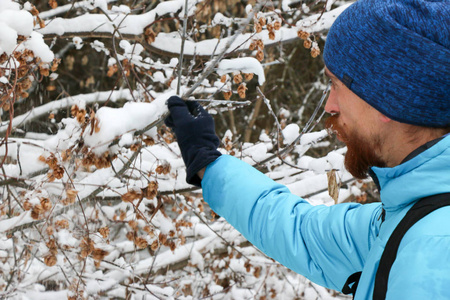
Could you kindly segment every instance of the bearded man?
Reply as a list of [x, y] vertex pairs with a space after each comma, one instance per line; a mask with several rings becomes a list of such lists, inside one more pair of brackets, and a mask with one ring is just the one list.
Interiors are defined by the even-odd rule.
[[[251, 242], [269, 256], [320, 285], [340, 291], [356, 291], [355, 299], [450, 299], [450, 206], [443, 206], [450, 204], [450, 102], [447, 97], [450, 90], [450, 0], [359, 0], [343, 12], [334, 23], [327, 38], [324, 54], [327, 75], [332, 85], [325, 109], [330, 115], [326, 125], [348, 146], [345, 161], [346, 168], [357, 178], [365, 178], [369, 173], [379, 187], [381, 203], [366, 204], [346, 203], [330, 206], [312, 206], [306, 201], [290, 193], [286, 187], [273, 181], [247, 164], [217, 151], [219, 141], [214, 132], [213, 120], [200, 105], [173, 97], [168, 100], [170, 115], [165, 123], [175, 130], [187, 171], [187, 182], [203, 187], [204, 198], [215, 212], [224, 217]], [[428, 207], [437, 205], [442, 208], [430, 210], [429, 214], [412, 223], [400, 240], [391, 239], [403, 222], [425, 200]], [[395, 254], [386, 256], [392, 261], [383, 277], [376, 274], [386, 269], [384, 250], [391, 252], [391, 242], [398, 242]], [[377, 285], [380, 277], [387, 290], [380, 296]]]

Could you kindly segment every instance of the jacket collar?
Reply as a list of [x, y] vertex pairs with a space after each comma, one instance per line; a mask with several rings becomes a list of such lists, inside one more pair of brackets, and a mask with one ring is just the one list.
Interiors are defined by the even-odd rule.
[[386, 168], [372, 167], [370, 173], [380, 190], [380, 197], [384, 207], [387, 211], [401, 208], [412, 204], [424, 197], [440, 193], [450, 192], [450, 135], [445, 136], [420, 147], [414, 151], [399, 165], [392, 168]]

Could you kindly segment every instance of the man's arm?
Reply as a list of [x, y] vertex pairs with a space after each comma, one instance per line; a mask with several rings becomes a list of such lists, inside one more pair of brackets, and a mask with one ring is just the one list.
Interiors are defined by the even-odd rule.
[[224, 155], [207, 167], [202, 182], [204, 199], [216, 213], [223, 217], [264, 253], [315, 282], [330, 288], [341, 290], [348, 276], [362, 269], [367, 255], [378, 233], [379, 223], [378, 218], [381, 212], [380, 204], [361, 205], [352, 203], [330, 206], [313, 206], [303, 199], [290, 193], [286, 187], [277, 183], [247, 164], [233, 157]]
[[362, 269], [373, 240], [378, 233], [379, 224], [378, 219], [381, 209], [379, 204], [366, 205], [346, 204], [329, 207], [325, 206], [312, 206], [306, 201], [290, 193], [286, 187], [275, 182], [247, 164], [231, 156], [223, 156], [216, 150], [220, 141], [214, 132], [214, 120], [198, 103], [186, 102], [177, 97], [171, 97], [167, 103], [171, 114], [164, 122], [175, 131], [183, 159], [187, 168], [187, 182], [202, 186], [205, 199], [214, 211], [225, 218], [251, 242], [265, 253], [297, 272], [322, 285], [338, 290], [342, 288], [348, 276]]

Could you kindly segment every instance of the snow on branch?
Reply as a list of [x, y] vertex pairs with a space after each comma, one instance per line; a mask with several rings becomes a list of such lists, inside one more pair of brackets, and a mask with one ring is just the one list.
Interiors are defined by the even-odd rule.
[[[269, 30], [265, 29], [258, 33], [240, 33], [235, 36], [231, 36], [218, 39], [216, 38], [197, 41], [189, 40], [185, 40], [184, 51], [184, 55], [188, 57], [207, 57], [225, 51], [225, 54], [247, 50], [251, 44], [253, 40], [260, 40], [267, 46], [272, 46], [277, 44], [290, 42], [297, 39], [299, 30], [304, 30], [310, 33], [318, 33], [323, 32], [329, 29], [334, 21], [350, 4], [339, 7], [328, 12], [313, 15], [301, 20], [296, 23], [296, 26], [291, 28], [283, 27], [276, 33], [273, 39], [269, 38]], [[46, 37], [62, 36], [67, 37], [110, 37], [114, 30], [114, 26], [118, 27], [121, 34], [127, 39], [139, 39], [139, 35], [143, 34], [145, 27], [155, 22], [156, 17], [164, 14], [177, 12], [182, 8], [181, 1], [167, 1], [180, 3], [177, 9], [167, 10], [161, 8], [159, 4], [156, 8], [149, 12], [141, 15], [119, 15], [112, 17], [113, 23], [104, 15], [86, 14], [82, 16], [71, 19], [58, 18], [53, 20], [43, 28], [38, 31]], [[180, 54], [181, 45], [183, 41], [178, 32], [161, 32], [156, 35], [154, 41], [150, 44], [144, 43], [146, 48], [151, 51], [168, 55], [177, 56]], [[231, 45], [227, 46], [231, 39], [233, 40]]]
[[[41, 117], [47, 116], [51, 113], [60, 110], [69, 108], [73, 105], [81, 103], [89, 104], [96, 103], [100, 103], [105, 102], [109, 100], [115, 102], [120, 99], [131, 100], [131, 95], [129, 89], [122, 89], [124, 90], [113, 91], [97, 92], [89, 94], [83, 94], [67, 97], [57, 100], [48, 103], [38, 107], [33, 108], [26, 113], [15, 117], [12, 121], [12, 127], [14, 128]], [[6, 132], [8, 125], [6, 122], [0, 125], [0, 133]]]
[[[70, 19], [60, 18], [56, 18], [49, 21], [44, 28], [40, 28], [39, 32], [44, 35], [55, 35], [62, 36], [69, 34], [87, 32], [99, 32], [112, 34], [115, 32], [115, 28], [119, 28], [120, 34], [127, 34], [136, 35], [143, 34], [145, 28], [155, 22], [158, 17], [168, 14], [174, 14], [180, 11], [184, 6], [184, 1], [173, 0], [175, 1], [166, 1], [159, 4], [153, 9], [143, 14], [135, 15], [118, 11], [110, 11], [104, 6], [100, 7], [106, 9], [107, 16], [103, 14], [85, 14], [81, 16]], [[195, 5], [203, 0], [190, 0], [187, 7], [192, 7], [189, 11], [189, 15], [193, 14]]]

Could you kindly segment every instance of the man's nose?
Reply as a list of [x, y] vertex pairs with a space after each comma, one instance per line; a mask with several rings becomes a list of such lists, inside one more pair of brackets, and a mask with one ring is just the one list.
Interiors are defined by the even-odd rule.
[[334, 93], [332, 89], [329, 93], [329, 95], [325, 106], [325, 110], [326, 112], [331, 114], [335, 114], [340, 112], [338, 103], [336, 98], [335, 91]]

